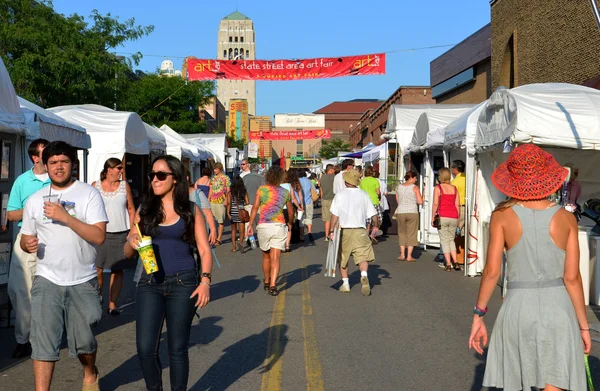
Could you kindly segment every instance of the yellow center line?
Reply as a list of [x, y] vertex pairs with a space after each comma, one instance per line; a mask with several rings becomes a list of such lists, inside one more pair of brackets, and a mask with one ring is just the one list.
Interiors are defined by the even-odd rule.
[[[275, 301], [269, 332], [266, 355], [263, 365], [263, 373], [261, 391], [277, 391], [281, 390], [281, 385], [283, 358], [283, 353], [281, 343], [282, 333], [284, 326], [283, 322], [284, 318], [284, 314], [286, 290], [281, 290]], [[284, 275], [279, 282], [279, 286], [285, 285], [286, 279]], [[283, 274], [284, 267], [283, 256], [282, 258], [280, 275]], [[287, 258], [284, 265], [287, 266]]]
[[310, 290], [306, 265], [302, 264], [302, 321], [304, 341], [304, 346], [305, 366], [307, 382], [307, 391], [324, 391], [324, 384], [322, 374], [322, 368], [319, 356], [314, 322], [312, 316], [313, 313], [310, 294]]

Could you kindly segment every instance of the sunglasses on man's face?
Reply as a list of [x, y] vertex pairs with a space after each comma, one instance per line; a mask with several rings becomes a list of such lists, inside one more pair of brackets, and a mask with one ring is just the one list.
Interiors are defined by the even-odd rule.
[[166, 172], [160, 171], [156, 172], [152, 171], [153, 172], [148, 173], [148, 178], [151, 182], [153, 180], [155, 176], [159, 181], [163, 181], [167, 179], [168, 176], [173, 176], [173, 173]]

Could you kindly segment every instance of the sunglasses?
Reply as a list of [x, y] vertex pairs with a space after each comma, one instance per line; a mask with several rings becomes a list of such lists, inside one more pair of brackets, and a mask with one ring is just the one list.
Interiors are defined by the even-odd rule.
[[171, 173], [160, 171], [156, 172], [150, 171], [152, 172], [148, 173], [148, 178], [151, 182], [153, 180], [155, 176], [160, 181], [162, 181], [166, 180], [168, 176], [173, 176], [173, 173]]
[[117, 167], [113, 167], [113, 168], [121, 171], [122, 169], [123, 171], [123, 166], [115, 166]]

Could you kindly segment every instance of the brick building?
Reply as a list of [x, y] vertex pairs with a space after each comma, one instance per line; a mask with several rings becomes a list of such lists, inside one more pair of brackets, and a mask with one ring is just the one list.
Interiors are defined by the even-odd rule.
[[[265, 132], [270, 132], [272, 129], [272, 122], [270, 116], [251, 116], [249, 121], [250, 123], [250, 132], [256, 132], [260, 131]], [[273, 154], [273, 150], [272, 141], [268, 140], [250, 140], [258, 143], [259, 147], [259, 157], [262, 156], [266, 159], [272, 162]]]
[[491, 60], [492, 48], [492, 25], [488, 24], [432, 61], [430, 65], [430, 83], [432, 87], [432, 96], [437, 103], [458, 104], [476, 104], [488, 99], [492, 92]]
[[[600, 48], [600, 32], [596, 24], [589, 1], [539, 0], [520, 1], [516, 0], [492, 0], [491, 5], [492, 49], [491, 74], [493, 90], [499, 86], [513, 87], [530, 83], [561, 82], [591, 85], [598, 83], [600, 74], [600, 65], [598, 48]], [[600, 7], [600, 0], [595, 1]]]
[[332, 138], [339, 138], [345, 141], [349, 141], [350, 135], [350, 128], [358, 122], [365, 112], [369, 110], [373, 110], [380, 106], [382, 102], [376, 99], [355, 99], [355, 100], [344, 102], [334, 102], [314, 112], [314, 114], [325, 114], [325, 128], [331, 129]]
[[365, 111], [355, 122], [351, 124], [350, 137], [350, 143], [352, 148], [360, 148], [370, 143], [379, 143], [381, 134], [385, 131], [387, 123], [389, 108], [392, 104], [436, 104], [435, 100], [431, 96], [431, 88], [427, 86], [400, 86], [386, 101], [382, 102], [375, 108]]

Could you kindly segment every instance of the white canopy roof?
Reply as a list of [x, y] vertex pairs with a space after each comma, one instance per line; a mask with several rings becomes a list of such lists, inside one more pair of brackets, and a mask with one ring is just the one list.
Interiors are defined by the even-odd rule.
[[204, 133], [200, 134], [182, 134], [181, 136], [185, 138], [188, 142], [202, 149], [209, 154], [211, 158], [218, 162], [225, 164], [228, 153], [227, 139], [225, 134], [207, 134]]
[[478, 118], [481, 112], [485, 107], [487, 101], [484, 101], [469, 110], [444, 127], [443, 144], [445, 149], [466, 148], [468, 153], [472, 154], [475, 153], [474, 146], [475, 139], [477, 128], [477, 124]]
[[87, 104], [55, 107], [48, 110], [69, 121], [85, 128], [91, 139], [92, 145], [89, 151], [88, 164], [88, 179], [91, 183], [98, 178], [106, 160], [112, 157], [122, 159], [125, 152], [137, 155], [149, 155], [148, 137], [143, 122], [137, 113], [116, 111], [99, 105]]
[[18, 100], [11, 80], [7, 70], [1, 58], [0, 59], [0, 132], [6, 133], [19, 134], [26, 134], [23, 116], [20, 109]]
[[167, 125], [165, 124], [159, 128], [162, 132], [166, 140], [167, 146], [167, 154], [177, 157], [179, 159], [186, 158], [199, 163], [201, 159], [200, 153], [197, 147], [191, 144], [179, 134]]
[[560, 83], [528, 84], [511, 89], [500, 89], [493, 93], [479, 117], [475, 142], [476, 151], [500, 145], [509, 140], [513, 143], [534, 143], [539, 145], [578, 149], [600, 149], [600, 91], [583, 86]]
[[383, 153], [385, 153], [387, 145], [387, 143], [385, 143], [370, 149], [362, 155], [362, 162], [364, 163], [373, 162], [376, 160], [381, 158]]
[[148, 137], [150, 151], [154, 151], [160, 153], [166, 153], [167, 145], [165, 137], [161, 131], [154, 125], [150, 125], [144, 122], [144, 126]]
[[55, 114], [20, 97], [18, 97], [19, 104], [28, 130], [27, 135], [28, 139], [32, 140], [40, 137], [50, 141], [64, 141], [79, 149], [89, 149], [91, 146], [90, 136], [86, 134], [86, 129], [78, 125], [69, 122]]
[[447, 105], [437, 105], [437, 107], [422, 113], [417, 120], [411, 141], [404, 152], [421, 152], [425, 149], [431, 134], [434, 138], [430, 142], [431, 147], [436, 144], [441, 147], [443, 140], [443, 133], [439, 132], [433, 135], [439, 128], [442, 128], [454, 120], [475, 105], [454, 105], [453, 109], [440, 108]]

